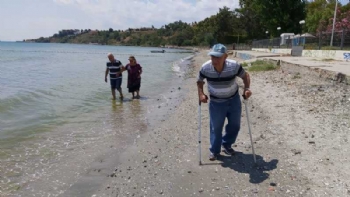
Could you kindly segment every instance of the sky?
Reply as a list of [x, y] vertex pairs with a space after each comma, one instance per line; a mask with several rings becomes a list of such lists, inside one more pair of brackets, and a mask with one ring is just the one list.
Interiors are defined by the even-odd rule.
[[13, 41], [51, 36], [60, 30], [65, 29], [91, 29], [106, 30], [110, 28], [124, 30], [128, 28], [149, 27], [153, 26], [159, 28], [163, 25], [180, 20], [187, 23], [196, 21], [200, 21], [218, 12], [220, 8], [226, 6], [233, 10], [239, 6], [239, 0], [0, 0], [0, 41]]

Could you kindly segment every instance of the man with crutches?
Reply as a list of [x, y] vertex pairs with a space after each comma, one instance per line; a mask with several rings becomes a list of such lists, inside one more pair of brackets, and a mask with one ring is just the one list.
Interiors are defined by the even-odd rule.
[[[203, 92], [204, 79], [207, 80], [208, 89], [210, 100], [209, 104], [210, 126], [210, 145], [211, 143], [210, 151], [211, 153], [209, 159], [213, 161], [216, 160], [221, 151], [221, 145], [223, 149], [223, 152], [229, 155], [233, 155], [234, 151], [231, 144], [235, 143], [240, 128], [241, 120], [241, 100], [238, 92], [239, 88], [236, 82], [236, 76], [240, 77], [243, 81], [244, 85], [243, 97], [248, 100], [252, 93], [249, 88], [250, 86], [250, 78], [248, 73], [243, 68], [243, 67], [234, 60], [227, 59], [227, 50], [225, 46], [221, 44], [215, 44], [212, 48], [208, 55], [210, 55], [211, 59], [203, 64], [198, 74], [197, 83], [199, 100], [199, 104], [208, 102], [208, 96]], [[223, 125], [227, 117], [228, 123], [225, 127], [225, 134], [222, 136]]]

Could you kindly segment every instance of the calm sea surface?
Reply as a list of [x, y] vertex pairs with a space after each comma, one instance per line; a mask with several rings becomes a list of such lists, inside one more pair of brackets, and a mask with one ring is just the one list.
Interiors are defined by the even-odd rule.
[[[109, 158], [101, 155], [110, 155], [109, 147], [114, 152], [121, 151], [122, 147], [126, 146], [136, 139], [154, 123], [162, 119], [165, 112], [160, 110], [162, 106], [167, 106], [171, 97], [175, 98], [180, 91], [181, 82], [187, 68], [189, 53], [180, 53], [174, 49], [166, 49], [166, 53], [149, 53], [156, 48], [85, 45], [0, 42], [0, 196], [12, 194], [36, 194], [45, 196], [49, 194], [55, 196], [70, 191], [73, 195], [76, 183], [91, 170], [99, 158]], [[109, 51], [126, 66], [129, 55], [134, 55], [143, 68], [141, 91], [141, 99], [133, 100], [126, 87], [127, 73], [123, 73], [123, 91], [126, 98], [123, 102], [111, 100], [110, 85], [104, 82], [104, 74]], [[76, 190], [83, 190], [77, 186]]]

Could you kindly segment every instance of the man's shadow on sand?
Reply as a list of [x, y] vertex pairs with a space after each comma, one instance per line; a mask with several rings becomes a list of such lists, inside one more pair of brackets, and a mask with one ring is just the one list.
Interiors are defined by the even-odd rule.
[[249, 174], [250, 178], [249, 182], [255, 184], [261, 183], [267, 179], [269, 178], [269, 174], [265, 171], [271, 171], [277, 168], [278, 159], [272, 159], [272, 160], [268, 162], [264, 161], [263, 157], [259, 155], [256, 155], [257, 165], [254, 164], [253, 154], [245, 154], [241, 152], [235, 152], [235, 156], [227, 156], [222, 154], [218, 157], [218, 161], [220, 161], [223, 163], [214, 163], [202, 164], [205, 165], [216, 165], [214, 164], [220, 165], [225, 168], [231, 168], [231, 169], [240, 173], [245, 173]]

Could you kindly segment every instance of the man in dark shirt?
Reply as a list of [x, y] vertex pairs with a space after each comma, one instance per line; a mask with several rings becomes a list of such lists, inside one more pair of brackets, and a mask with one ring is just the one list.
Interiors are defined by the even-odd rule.
[[108, 58], [110, 62], [107, 62], [107, 65], [105, 73], [105, 81], [107, 84], [107, 77], [109, 73], [110, 79], [111, 88], [113, 99], [114, 100], [116, 99], [115, 90], [116, 89], [119, 91], [120, 95], [120, 99], [123, 99], [122, 88], [121, 89], [122, 79], [122, 75], [121, 70], [125, 68], [124, 67], [120, 61], [115, 59], [113, 55], [114, 54], [109, 53], [108, 56]]

